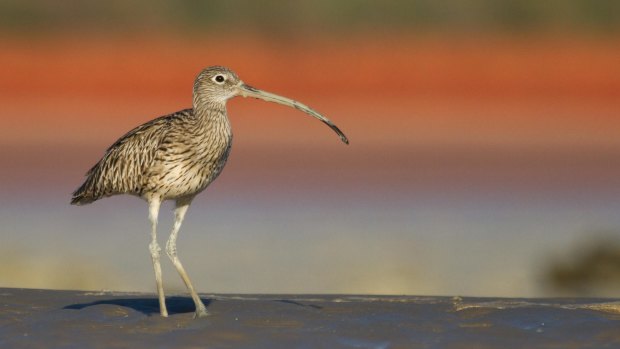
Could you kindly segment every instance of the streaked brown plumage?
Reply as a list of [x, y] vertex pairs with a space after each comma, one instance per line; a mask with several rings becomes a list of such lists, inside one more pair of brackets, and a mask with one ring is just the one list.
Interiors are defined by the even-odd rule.
[[243, 83], [234, 72], [224, 67], [215, 66], [204, 69], [196, 78], [193, 91], [193, 108], [179, 111], [153, 120], [131, 130], [108, 148], [101, 160], [88, 171], [85, 182], [73, 193], [72, 204], [79, 205], [87, 204], [104, 197], [120, 194], [131, 194], [145, 199], [149, 204], [149, 216], [152, 228], [150, 249], [155, 271], [161, 314], [167, 317], [159, 259], [160, 248], [156, 238], [157, 218], [161, 201], [175, 200], [176, 204], [174, 226], [165, 250], [188, 288], [196, 305], [196, 316], [207, 316], [206, 308], [195, 291], [176, 253], [176, 238], [185, 214], [194, 197], [208, 186], [221, 172], [227, 160], [232, 144], [232, 132], [226, 112], [226, 100], [236, 96], [253, 97], [290, 106], [309, 114], [325, 123], [339, 135], [342, 141], [348, 144], [346, 136], [326, 118], [301, 103], [251, 87]]
[[159, 195], [164, 199], [175, 199], [182, 196], [196, 194], [206, 187], [220, 172], [227, 159], [232, 140], [232, 134], [224, 111], [211, 112], [212, 117], [208, 118], [197, 116], [192, 109], [187, 109], [152, 120], [132, 130], [121, 138], [108, 149], [102, 159], [88, 172], [86, 181], [74, 194], [72, 204], [86, 204], [104, 197], [119, 194], [130, 194], [147, 198], [148, 195]]

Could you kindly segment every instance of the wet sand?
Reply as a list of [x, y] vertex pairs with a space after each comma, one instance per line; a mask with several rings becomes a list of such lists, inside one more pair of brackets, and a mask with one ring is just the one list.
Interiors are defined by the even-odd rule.
[[599, 348], [620, 346], [620, 301], [607, 299], [507, 299], [447, 297], [292, 295], [202, 295], [212, 316], [193, 320], [193, 302], [186, 296], [168, 296], [169, 318], [159, 317], [157, 299], [154, 294], [16, 289], [0, 289], [0, 348], [7, 348], [259, 348]]

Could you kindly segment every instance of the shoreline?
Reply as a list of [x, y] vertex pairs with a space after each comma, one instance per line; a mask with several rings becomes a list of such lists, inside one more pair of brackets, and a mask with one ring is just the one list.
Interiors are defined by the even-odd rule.
[[193, 304], [189, 296], [174, 295], [166, 297], [171, 317], [159, 317], [156, 294], [145, 293], [70, 291], [0, 288], [0, 344], [4, 347], [46, 347], [87, 346], [92, 348], [217, 347], [261, 348], [282, 347], [389, 348], [439, 346], [445, 348], [476, 347], [480, 348], [559, 347], [602, 347], [620, 343], [617, 327], [620, 316], [620, 299], [563, 299], [487, 298], [414, 296], [310, 295], [202, 295], [211, 316], [201, 319], [193, 319]]

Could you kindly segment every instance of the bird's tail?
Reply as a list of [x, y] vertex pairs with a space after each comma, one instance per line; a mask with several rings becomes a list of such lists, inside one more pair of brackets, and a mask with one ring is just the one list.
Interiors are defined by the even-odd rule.
[[83, 195], [79, 194], [78, 195], [74, 195], [71, 200], [71, 205], [75, 205], [79, 206], [89, 204], [96, 200]]
[[100, 197], [96, 197], [91, 189], [92, 185], [92, 178], [89, 176], [83, 184], [77, 189], [73, 192], [71, 201], [71, 205], [79, 205], [77, 206], [89, 204], [97, 200]]

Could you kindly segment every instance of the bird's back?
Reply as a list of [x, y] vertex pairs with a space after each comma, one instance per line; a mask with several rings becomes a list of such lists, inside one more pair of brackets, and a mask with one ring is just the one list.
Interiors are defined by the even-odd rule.
[[100, 161], [87, 172], [85, 181], [73, 194], [71, 203], [78, 205], [87, 204], [104, 197], [119, 194], [130, 194], [140, 196], [165, 188], [157, 188], [162, 182], [171, 176], [180, 177], [175, 169], [188, 171], [183, 166], [183, 160], [197, 154], [192, 154], [192, 131], [195, 127], [195, 117], [193, 109], [186, 109], [172, 114], [160, 117], [137, 127], [127, 133], [110, 146]]

